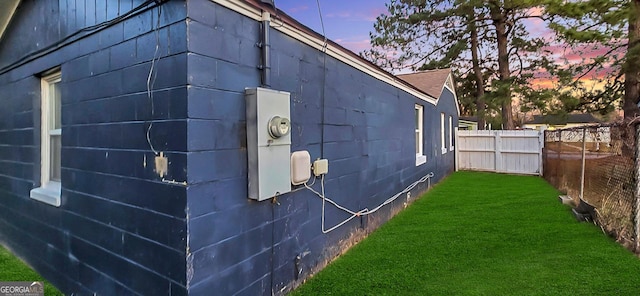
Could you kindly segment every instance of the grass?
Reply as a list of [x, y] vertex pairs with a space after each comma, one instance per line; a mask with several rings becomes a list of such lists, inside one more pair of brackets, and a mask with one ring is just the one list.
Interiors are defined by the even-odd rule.
[[596, 225], [576, 222], [568, 208], [557, 201], [558, 192], [541, 178], [474, 172], [457, 172], [436, 186], [421, 198], [292, 293], [292, 295], [640, 295], [640, 260], [601, 232]]
[[48, 282], [44, 280], [41, 276], [12, 254], [0, 245], [0, 281], [23, 281], [27, 282], [40, 281], [44, 283], [45, 286], [44, 295], [64, 295]]

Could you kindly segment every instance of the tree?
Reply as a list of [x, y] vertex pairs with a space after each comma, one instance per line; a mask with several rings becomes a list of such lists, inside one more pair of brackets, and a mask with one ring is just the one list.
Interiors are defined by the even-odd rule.
[[[580, 98], [573, 100], [574, 106], [569, 106], [565, 109], [574, 108], [580, 110], [605, 112], [613, 108], [613, 104], [621, 98], [625, 118], [633, 118], [640, 115], [638, 105], [640, 98], [639, 82], [640, 68], [640, 0], [625, 1], [619, 0], [586, 0], [575, 2], [569, 2], [562, 5], [551, 3], [546, 6], [547, 13], [554, 18], [550, 26], [557, 34], [560, 42], [565, 43], [570, 50], [583, 51], [587, 49], [605, 49], [602, 53], [590, 58], [566, 66], [564, 71], [571, 73], [574, 79], [567, 84], [578, 90], [582, 94]], [[586, 89], [580, 80], [586, 77], [602, 82], [604, 87], [597, 89]]]
[[[405, 68], [418, 69], [427, 69], [450, 67], [463, 75], [473, 75], [475, 83], [470, 84], [475, 90], [462, 92], [474, 94], [478, 113], [482, 116], [485, 100], [496, 100], [500, 102], [503, 128], [514, 129], [512, 109], [513, 96], [520, 95], [531, 89], [531, 81], [533, 74], [541, 67], [547, 67], [552, 65], [543, 55], [537, 55], [547, 44], [543, 38], [531, 36], [523, 24], [526, 19], [542, 17], [533, 10], [543, 1], [516, 0], [498, 1], [483, 1], [441, 0], [437, 1], [393, 0], [387, 5], [388, 15], [379, 16], [374, 25], [375, 33], [371, 33], [372, 50], [365, 53], [365, 57], [387, 69], [396, 70]], [[489, 86], [490, 92], [485, 93], [485, 86]]]

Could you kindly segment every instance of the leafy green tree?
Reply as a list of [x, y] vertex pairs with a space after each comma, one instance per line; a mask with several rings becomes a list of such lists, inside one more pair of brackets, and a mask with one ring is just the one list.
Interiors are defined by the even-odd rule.
[[371, 33], [372, 50], [364, 53], [365, 57], [387, 69], [396, 70], [407, 68], [416, 69], [429, 69], [450, 67], [465, 76], [470, 74], [473, 80], [462, 79], [474, 83], [458, 85], [462, 87], [473, 87], [473, 90], [465, 90], [460, 93], [474, 95], [478, 113], [483, 117], [485, 102], [495, 101], [500, 103], [503, 129], [515, 129], [512, 108], [513, 96], [520, 96], [530, 90], [533, 74], [542, 67], [552, 67], [553, 63], [546, 59], [547, 53], [543, 52], [548, 43], [541, 37], [532, 36], [525, 26], [525, 20], [533, 18], [543, 18], [534, 10], [544, 1], [514, 0], [471, 1], [453, 0], [392, 0], [387, 6], [388, 14], [379, 16], [374, 25], [375, 32]]
[[[550, 26], [556, 33], [560, 42], [564, 43], [568, 49], [578, 52], [586, 56], [585, 50], [600, 51], [595, 57], [571, 63], [569, 60], [563, 70], [573, 78], [565, 81], [562, 85], [571, 87], [581, 96], [562, 103], [565, 109], [575, 109], [589, 111], [598, 111], [605, 113], [613, 109], [615, 103], [621, 100], [625, 118], [633, 118], [640, 115], [638, 105], [640, 98], [639, 84], [640, 66], [640, 0], [587, 0], [563, 3], [547, 3], [546, 8], [547, 13], [551, 18]], [[599, 88], [586, 88], [582, 80], [586, 78], [593, 80], [603, 85]]]

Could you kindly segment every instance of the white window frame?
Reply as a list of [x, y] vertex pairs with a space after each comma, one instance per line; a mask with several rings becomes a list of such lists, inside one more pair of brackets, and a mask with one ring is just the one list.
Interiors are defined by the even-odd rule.
[[415, 107], [415, 111], [417, 112], [418, 116], [417, 122], [417, 126], [415, 126], [415, 133], [417, 136], [417, 141], [416, 162], [416, 166], [426, 163], [427, 158], [424, 154], [424, 127], [423, 129], [424, 121], [424, 106], [416, 104]]
[[450, 114], [449, 119], [449, 151], [454, 151], [454, 135], [453, 130], [454, 132], [452, 117]]
[[440, 119], [441, 126], [440, 124], [441, 130], [440, 128], [441, 142], [441, 152], [442, 154], [446, 154], [447, 152], [447, 150], [445, 142], [445, 117], [446, 117], [444, 112], [442, 112], [440, 117], [441, 121]]
[[55, 118], [55, 100], [61, 100], [61, 97], [51, 97], [51, 90], [52, 86], [57, 85], [61, 82], [61, 72], [57, 71], [41, 78], [41, 163], [40, 167], [41, 173], [40, 187], [30, 190], [30, 198], [49, 204], [53, 206], [59, 207], [61, 203], [61, 181], [56, 181], [51, 179], [51, 149], [52, 151], [51, 137], [56, 136], [61, 137], [62, 133], [62, 128], [54, 129], [55, 125], [55, 121], [60, 120], [60, 118]]

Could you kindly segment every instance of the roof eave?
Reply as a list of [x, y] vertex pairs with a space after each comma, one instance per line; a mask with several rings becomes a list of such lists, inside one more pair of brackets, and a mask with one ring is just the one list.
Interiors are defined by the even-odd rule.
[[2, 40], [2, 38], [10, 22], [13, 17], [18, 6], [21, 0], [4, 0], [0, 2], [0, 43]]

